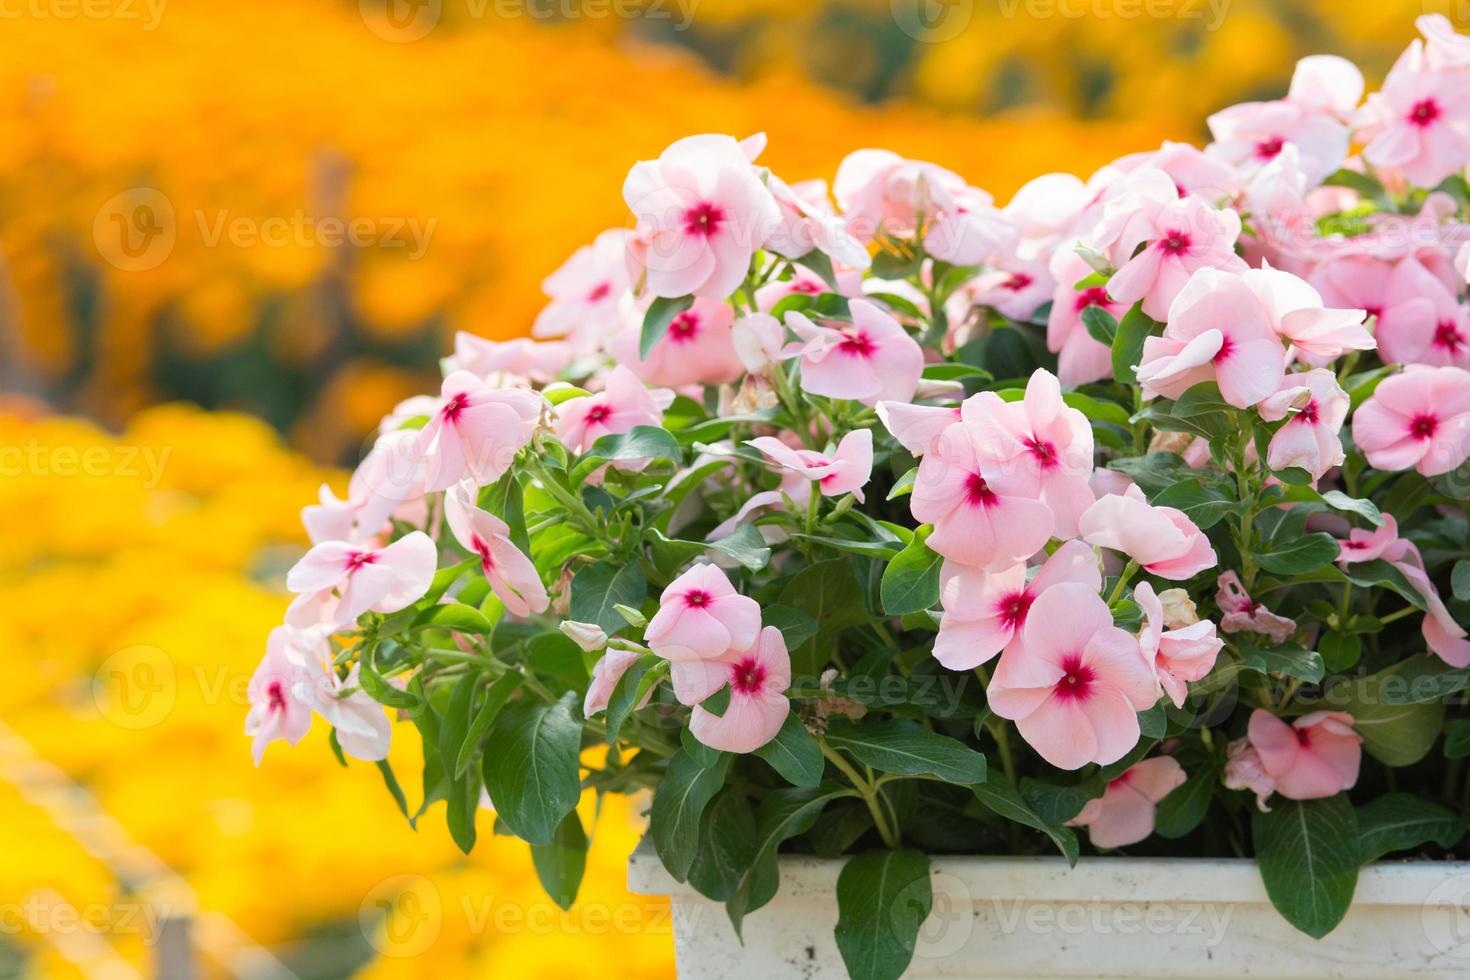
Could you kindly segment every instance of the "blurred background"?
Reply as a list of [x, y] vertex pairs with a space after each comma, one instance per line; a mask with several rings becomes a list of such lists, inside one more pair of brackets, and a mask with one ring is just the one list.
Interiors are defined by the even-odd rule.
[[[179, 975], [273, 977], [410, 976], [578, 977], [612, 963], [623, 977], [672, 976], [671, 924], [661, 903], [625, 893], [622, 864], [638, 836], [636, 804], [604, 807], [579, 904], [565, 913], [541, 896], [524, 846], [484, 832], [473, 858], [460, 857], [438, 818], [409, 829], [369, 764], [338, 768], [320, 724], [297, 750], [275, 745], [257, 771], [242, 735], [247, 680], [284, 608], [283, 573], [305, 547], [297, 515], [325, 480], [339, 489], [377, 420], [398, 400], [431, 387], [455, 329], [503, 339], [524, 334], [543, 300], [538, 285], [575, 247], [624, 219], [619, 187], [629, 164], [692, 132], [770, 133], [766, 162], [789, 180], [830, 176], [847, 151], [872, 144], [948, 166], [1003, 200], [1028, 177], [1059, 169], [1084, 175], [1113, 157], [1170, 139], [1204, 140], [1204, 116], [1230, 103], [1282, 94], [1296, 58], [1327, 51], [1357, 60], [1374, 85], [1413, 35], [1413, 17], [1434, 10], [1470, 26], [1467, 0], [470, 0], [2, 0], [0, 29], [0, 643], [11, 666], [0, 705], [0, 977]], [[417, 792], [412, 728], [397, 727], [394, 755], [412, 800]]]

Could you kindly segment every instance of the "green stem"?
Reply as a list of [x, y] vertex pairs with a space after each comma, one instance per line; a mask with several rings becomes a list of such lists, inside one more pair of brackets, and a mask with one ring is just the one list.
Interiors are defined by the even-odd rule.
[[862, 797], [872, 816], [876, 827], [887, 848], [896, 849], [900, 846], [901, 840], [895, 829], [890, 823], [885, 813], [884, 802], [879, 799], [879, 791], [873, 782], [865, 778], [835, 750], [830, 747], [824, 739], [818, 738], [817, 742], [824, 757], [846, 776]]
[[1130, 559], [1120, 575], [1114, 588], [1107, 601], [1110, 606], [1120, 600], [1127, 586], [1139, 568], [1137, 561]]

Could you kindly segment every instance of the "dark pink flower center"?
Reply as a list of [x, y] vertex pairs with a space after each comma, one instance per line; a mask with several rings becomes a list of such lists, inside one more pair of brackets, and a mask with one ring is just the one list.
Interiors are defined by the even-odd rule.
[[1307, 747], [1310, 742], [1310, 729], [1304, 728], [1294, 729], [1297, 740], [1302, 747]]
[[1064, 700], [1084, 700], [1088, 698], [1096, 678], [1093, 669], [1082, 662], [1080, 654], [1070, 654], [1062, 660], [1063, 675], [1057, 682], [1054, 688], [1055, 695]]
[[1369, 317], [1381, 319], [1383, 311], [1382, 306], [1366, 305], [1364, 310]]
[[267, 694], [270, 711], [274, 713], [286, 710], [286, 699], [283, 682], [278, 679], [272, 679], [267, 686]]
[[1093, 286], [1079, 292], [1076, 299], [1076, 308], [1078, 312], [1090, 306], [1107, 306], [1109, 299], [1105, 287], [1099, 286]]
[[1409, 113], [1408, 120], [1417, 126], [1426, 127], [1435, 122], [1441, 114], [1441, 110], [1437, 102], [1431, 98], [1426, 98], [1414, 104]]
[[1272, 160], [1280, 154], [1283, 148], [1284, 142], [1278, 135], [1258, 142], [1255, 147], [1256, 158], [1266, 161]]
[[1457, 353], [1465, 341], [1454, 322], [1446, 320], [1437, 324], [1433, 339], [1433, 344], [1447, 349], [1452, 353]]
[[611, 284], [604, 282], [595, 287], [587, 296], [587, 302], [598, 302], [606, 298], [611, 293]]
[[1314, 398], [1304, 407], [1300, 411], [1297, 416], [1297, 421], [1307, 424], [1317, 424], [1320, 418], [1320, 412], [1318, 404]]
[[690, 591], [685, 594], [684, 600], [687, 606], [691, 608], [705, 608], [709, 606], [712, 601], [712, 595], [707, 591], [695, 589]]
[[966, 480], [966, 490], [968, 502], [972, 506], [978, 506], [989, 507], [995, 502], [996, 496], [980, 473], [971, 473]]
[[1050, 442], [1037, 439], [1033, 436], [1028, 436], [1022, 441], [1026, 448], [1037, 460], [1043, 469], [1049, 469], [1055, 467], [1058, 463], [1058, 457], [1054, 445]]
[[472, 548], [480, 559], [482, 569], [488, 573], [492, 570], [494, 563], [489, 543], [477, 534], [473, 534], [471, 542]]
[[1411, 420], [1409, 428], [1411, 436], [1420, 439], [1428, 439], [1435, 435], [1438, 425], [1437, 417], [1427, 414], [1418, 414]]
[[669, 337], [676, 342], [686, 342], [695, 339], [699, 332], [699, 316], [692, 312], [686, 311], [675, 317], [670, 323], [668, 330]]
[[845, 334], [838, 345], [838, 349], [845, 354], [866, 359], [872, 357], [877, 349], [867, 333], [861, 330], [855, 330], [854, 332]]
[[604, 404], [599, 404], [591, 407], [588, 411], [586, 417], [587, 422], [591, 424], [604, 423], [612, 414], [612, 409], [608, 406]]
[[1160, 239], [1158, 245], [1160, 249], [1169, 254], [1177, 256], [1186, 253], [1192, 244], [1191, 236], [1185, 232], [1176, 230], [1170, 230]]
[[1004, 288], [1014, 291], [1019, 291], [1031, 285], [1034, 281], [1033, 277], [1024, 273], [1017, 272], [1012, 274], [1009, 279], [1002, 284]]
[[999, 617], [1003, 626], [1013, 629], [1019, 629], [1024, 623], [1034, 598], [1024, 590], [1003, 596], [997, 604]]
[[464, 393], [457, 393], [449, 399], [441, 410], [441, 414], [445, 421], [451, 424], [455, 424], [463, 412], [468, 406], [468, 395]]
[[347, 554], [345, 563], [347, 575], [351, 575], [363, 566], [375, 563], [378, 555], [374, 552], [354, 551]]
[[791, 288], [794, 293], [811, 294], [816, 294], [822, 292], [822, 285], [814, 281], [806, 280], [798, 280], [793, 283]]
[[1221, 347], [1212, 360], [1216, 363], [1222, 362], [1232, 355], [1235, 349], [1235, 344], [1233, 340], [1229, 335], [1225, 335], [1222, 339]]
[[743, 659], [733, 666], [731, 673], [731, 684], [734, 691], [741, 694], [756, 694], [762, 689], [766, 676], [766, 668], [752, 656]]
[[707, 202], [702, 202], [686, 210], [684, 216], [685, 230], [688, 235], [710, 238], [717, 234], [726, 217], [722, 209], [715, 205]]

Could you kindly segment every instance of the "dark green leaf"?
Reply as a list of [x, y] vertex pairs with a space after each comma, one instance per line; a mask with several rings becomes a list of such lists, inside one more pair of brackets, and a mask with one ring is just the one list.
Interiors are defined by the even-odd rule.
[[1449, 808], [1408, 793], [1389, 793], [1357, 809], [1357, 821], [1361, 836], [1362, 863], [1367, 864], [1393, 852], [1415, 849], [1432, 842], [1443, 848], [1451, 848], [1460, 840], [1466, 829], [1466, 821]]
[[650, 816], [650, 833], [662, 864], [676, 880], [685, 881], [697, 851], [702, 817], [706, 805], [723, 786], [733, 756], [723, 752], [714, 766], [706, 766], [682, 749], [671, 758], [667, 771], [654, 796]]
[[550, 844], [561, 821], [574, 808], [580, 796], [579, 755], [582, 725], [574, 709], [576, 694], [572, 691], [553, 704], [518, 702], [506, 706], [495, 723], [491, 738], [496, 750], [485, 754], [483, 764], [485, 785], [498, 814], [514, 834], [533, 844]]
[[461, 633], [490, 634], [494, 629], [494, 624], [477, 608], [457, 602], [439, 604], [426, 608], [414, 619], [413, 628], [429, 628], [444, 629]]
[[1327, 799], [1307, 801], [1284, 800], [1278, 796], [1270, 812], [1254, 812], [1252, 818], [1252, 836], [1257, 862], [1270, 900], [1287, 921], [1302, 932], [1319, 939], [1334, 930], [1350, 907], [1357, 880], [1361, 854], [1358, 825], [1354, 811], [1344, 794]]
[[578, 814], [573, 809], [559, 824], [553, 839], [549, 844], [530, 846], [533, 864], [544, 889], [549, 897], [561, 908], [570, 909], [576, 898], [585, 870], [588, 841]]
[[1278, 576], [1292, 576], [1305, 574], [1336, 561], [1340, 550], [1336, 539], [1323, 531], [1272, 543], [1269, 550], [1255, 553], [1255, 561], [1260, 567]]
[[452, 776], [459, 779], [469, 767], [473, 765], [480, 752], [480, 744], [488, 733], [508, 699], [520, 686], [523, 677], [518, 672], [510, 671], [498, 678], [486, 691], [464, 736], [453, 764]]
[[647, 594], [646, 577], [636, 561], [620, 563], [600, 561], [583, 566], [574, 576], [571, 585], [569, 616], [570, 620], [596, 624], [608, 634], [613, 634], [627, 627], [626, 621], [614, 606], [623, 605], [636, 609], [641, 606]]
[[757, 750], [755, 754], [766, 761], [789, 783], [803, 787], [814, 787], [820, 784], [824, 769], [824, 760], [819, 746], [798, 715], [794, 712], [789, 715], [775, 738]]
[[1135, 381], [1134, 369], [1141, 359], [1144, 342], [1156, 323], [1142, 311], [1141, 304], [1135, 304], [1124, 316], [1118, 325], [1116, 335], [1111, 344], [1111, 359], [1114, 378], [1121, 383], [1130, 384]]
[[693, 295], [673, 298], [659, 297], [654, 299], [644, 317], [640, 334], [640, 359], [646, 360], [654, 348], [665, 336], [673, 320], [681, 313], [692, 307], [694, 300]]
[[729, 785], [717, 795], [706, 808], [701, 824], [701, 831], [694, 862], [689, 869], [688, 880], [702, 895], [714, 901], [724, 902], [731, 896], [744, 870], [749, 867], [757, 848], [755, 815], [744, 789]]
[[928, 536], [926, 525], [921, 527], [907, 547], [889, 562], [882, 576], [880, 594], [884, 610], [890, 616], [898, 616], [931, 608], [938, 603], [940, 592], [940, 570], [944, 560], [941, 556], [929, 549], [925, 543]]
[[911, 963], [920, 927], [931, 911], [932, 899], [928, 856], [916, 850], [872, 851], [848, 859], [838, 877], [836, 892], [839, 915], [834, 935], [849, 976], [855, 980], [897, 980]]
[[387, 788], [401, 812], [405, 817], [409, 816], [407, 803], [405, 795], [387, 759], [377, 761], [377, 766]]
[[1079, 854], [1079, 847], [1075, 833], [1069, 828], [1044, 821], [1009, 785], [998, 779], [989, 781], [971, 787], [972, 791], [981, 804], [1001, 817], [1045, 833], [1054, 843], [1071, 866], [1076, 866]]
[[1167, 839], [1177, 839], [1190, 833], [1202, 822], [1208, 811], [1218, 776], [1214, 771], [1203, 770], [1194, 774], [1160, 801], [1157, 807], [1155, 833]]
[[745, 916], [766, 904], [776, 895], [779, 884], [777, 853], [780, 843], [809, 829], [827, 803], [838, 798], [854, 795], [852, 790], [833, 783], [827, 783], [815, 788], [794, 788], [773, 790], [762, 801], [757, 822], [756, 847], [752, 858], [739, 877], [726, 903], [726, 911], [738, 936]]
[[1081, 311], [1080, 320], [1089, 335], [1096, 341], [1104, 346], [1111, 348], [1116, 337], [1119, 325], [1115, 317], [1100, 305], [1089, 305]]
[[916, 722], [905, 719], [889, 719], [865, 725], [834, 726], [825, 737], [829, 745], [849, 752], [863, 763], [883, 772], [905, 775], [931, 775], [958, 785], [970, 786], [985, 781], [986, 761], [983, 755], [958, 740], [932, 732]]
[[764, 625], [775, 626], [781, 631], [789, 651], [798, 647], [816, 634], [818, 627], [817, 622], [810, 616], [799, 610], [784, 605], [773, 605], [765, 608], [762, 614]]

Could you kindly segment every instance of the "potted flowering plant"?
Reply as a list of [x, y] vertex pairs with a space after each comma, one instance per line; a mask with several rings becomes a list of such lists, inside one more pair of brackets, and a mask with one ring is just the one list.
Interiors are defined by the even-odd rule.
[[[377, 762], [404, 815], [415, 821], [441, 801], [451, 835], [469, 853], [482, 806], [493, 807], [495, 831], [526, 839], [550, 896], [568, 905], [577, 893], [589, 830], [575, 808], [583, 794], [649, 792], [649, 851], [634, 858], [634, 882], [697, 909], [722, 903], [734, 930], [706, 920], [679, 929], [682, 971], [725, 976], [731, 955], [779, 973], [797, 948], [803, 971], [895, 978], [916, 955], [957, 957], [970, 974], [1100, 970], [1098, 946], [1009, 945], [1003, 927], [944, 952], [922, 933], [940, 895], [975, 906], [981, 894], [1047, 901], [1233, 902], [1272, 948], [1193, 955], [1200, 976], [1262, 969], [1316, 976], [1311, 941], [1331, 934], [1351, 907], [1361, 867], [1392, 853], [1454, 859], [1466, 824], [1470, 721], [1453, 695], [1469, 687], [1470, 316], [1466, 312], [1470, 41], [1431, 15], [1380, 91], [1362, 102], [1362, 75], [1337, 57], [1304, 59], [1284, 100], [1235, 106], [1213, 116], [1207, 149], [1176, 143], [1120, 159], [1086, 180], [1054, 173], [1027, 184], [1004, 209], [953, 172], [876, 149], [851, 154], [833, 183], [787, 184], [758, 162], [764, 140], [697, 135], [632, 168], [623, 190], [635, 224], [602, 234], [545, 281], [550, 300], [528, 339], [497, 343], [459, 334], [440, 392], [398, 406], [340, 500], [328, 490], [303, 514], [314, 545], [286, 580], [296, 597], [250, 687], [256, 757], [272, 738], [296, 742], [320, 713], [340, 754]], [[413, 807], [385, 760], [391, 729], [385, 706], [421, 737], [423, 790]], [[1364, 916], [1423, 904], [1447, 872], [1375, 878]], [[1337, 958], [1343, 977], [1436, 955], [1423, 937]], [[1107, 945], [1118, 974], [1181, 975], [1150, 944]], [[1113, 877], [1066, 884], [1083, 851], [1132, 856], [1081, 863]], [[796, 893], [776, 919], [754, 915], [783, 888]]]

